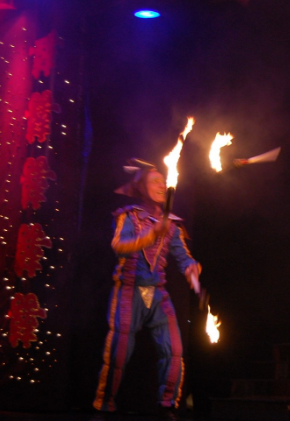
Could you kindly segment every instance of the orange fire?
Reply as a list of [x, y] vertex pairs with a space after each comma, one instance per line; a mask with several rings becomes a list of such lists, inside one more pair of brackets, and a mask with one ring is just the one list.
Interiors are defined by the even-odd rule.
[[218, 321], [218, 316], [215, 316], [211, 314], [210, 310], [210, 306], [208, 304], [208, 312], [206, 326], [206, 332], [208, 335], [212, 343], [216, 343], [219, 341], [220, 333], [218, 329], [218, 328], [221, 324], [221, 321]]
[[211, 167], [217, 171], [215, 172], [220, 172], [222, 169], [220, 157], [220, 149], [225, 146], [231, 145], [232, 144], [231, 139], [233, 139], [233, 137], [230, 133], [222, 135], [219, 133], [217, 133], [215, 138], [212, 144], [211, 149], [209, 154], [209, 158], [211, 163]]
[[188, 120], [187, 124], [184, 130], [180, 135], [178, 135], [183, 137], [183, 141], [185, 141], [186, 137], [189, 132], [191, 132], [192, 128], [195, 123], [195, 121], [193, 117], [189, 117]]
[[185, 140], [187, 135], [192, 129], [193, 125], [195, 122], [193, 117], [189, 117], [187, 124], [183, 132], [180, 133], [178, 139], [177, 143], [171, 152], [164, 158], [164, 162], [168, 168], [168, 173], [166, 182], [167, 188], [171, 187], [175, 189], [177, 184], [178, 175], [177, 166], [181, 151]]

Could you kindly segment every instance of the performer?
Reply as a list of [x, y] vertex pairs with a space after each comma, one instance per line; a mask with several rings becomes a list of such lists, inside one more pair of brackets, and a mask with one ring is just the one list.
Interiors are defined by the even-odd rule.
[[128, 161], [135, 166], [126, 168], [136, 172], [132, 181], [116, 190], [116, 193], [124, 194], [139, 199], [140, 205], [128, 206], [115, 212], [115, 231], [111, 246], [119, 258], [113, 277], [115, 283], [111, 295], [108, 316], [109, 331], [106, 338], [103, 357], [104, 362], [99, 377], [99, 381], [93, 406], [99, 411], [116, 411], [115, 399], [127, 364], [133, 352], [136, 333], [145, 326], [149, 328], [158, 352], [158, 403], [161, 417], [173, 421], [177, 418], [173, 408], [177, 408], [180, 399], [184, 371], [180, 333], [173, 305], [165, 286], [165, 269], [168, 253], [172, 253], [176, 260], [179, 268], [193, 288], [192, 274], [198, 279], [201, 266], [191, 255], [184, 241], [185, 237], [181, 219], [171, 213], [165, 222], [162, 217], [164, 203], [166, 199], [166, 187], [164, 177], [153, 165], [143, 161], [133, 159]]

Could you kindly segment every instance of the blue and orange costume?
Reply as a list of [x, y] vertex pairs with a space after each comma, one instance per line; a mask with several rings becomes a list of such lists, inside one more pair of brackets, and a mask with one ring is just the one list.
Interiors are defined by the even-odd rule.
[[93, 405], [97, 410], [106, 411], [112, 411], [116, 409], [115, 400], [126, 365], [134, 349], [135, 335], [144, 325], [149, 328], [158, 352], [158, 378], [159, 382], [158, 397], [158, 404], [163, 407], [177, 407], [180, 400], [184, 369], [181, 338], [173, 304], [164, 286], [166, 282], [165, 271], [168, 253], [172, 254], [176, 259], [179, 269], [183, 273], [190, 264], [199, 264], [192, 258], [184, 240], [184, 233], [180, 218], [170, 214], [171, 223], [168, 232], [161, 236], [156, 236], [152, 228], [156, 221], [146, 210], [136, 206], [131, 206], [118, 210], [115, 214], [116, 227], [112, 243], [112, 247], [119, 259], [113, 277], [115, 284], [112, 291], [108, 315], [109, 330], [106, 339], [103, 357], [104, 361], [100, 374], [98, 387]]

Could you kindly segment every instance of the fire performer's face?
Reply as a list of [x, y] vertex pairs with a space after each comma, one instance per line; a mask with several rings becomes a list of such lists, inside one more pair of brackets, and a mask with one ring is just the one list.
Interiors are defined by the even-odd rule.
[[163, 175], [156, 171], [150, 171], [146, 179], [146, 187], [147, 193], [150, 199], [155, 202], [160, 204], [165, 202], [166, 198], [166, 184]]

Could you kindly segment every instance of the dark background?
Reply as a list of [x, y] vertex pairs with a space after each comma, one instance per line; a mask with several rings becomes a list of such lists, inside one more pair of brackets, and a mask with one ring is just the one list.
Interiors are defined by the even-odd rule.
[[[207, 402], [209, 396], [228, 396], [231, 377], [247, 375], [247, 362], [252, 359], [271, 360], [273, 343], [288, 342], [290, 324], [289, 311], [289, 174], [288, 167], [289, 155], [290, 83], [289, 34], [290, 8], [287, 0], [250, 0], [247, 4], [236, 1], [151, 1], [149, 6], [155, 6], [161, 13], [160, 19], [144, 20], [135, 18], [132, 13], [141, 3], [133, 1], [60, 1], [38, 4], [38, 18], [56, 28], [66, 43], [57, 63], [74, 77], [76, 86], [81, 86], [80, 96], [81, 112], [79, 116], [82, 134], [78, 139], [78, 159], [73, 161], [71, 148], [76, 140], [72, 132], [67, 148], [63, 148], [61, 158], [66, 167], [60, 180], [68, 189], [72, 188], [70, 173], [78, 180], [73, 186], [75, 199], [80, 205], [66, 222], [66, 228], [70, 233], [70, 258], [61, 284], [66, 297], [59, 293], [61, 317], [52, 314], [51, 320], [64, 328], [63, 348], [59, 350], [61, 363], [52, 377], [33, 393], [39, 396], [37, 403], [26, 390], [19, 403], [6, 400], [1, 407], [56, 410], [65, 409], [88, 410], [93, 399], [106, 331], [106, 310], [115, 258], [110, 248], [111, 234], [111, 211], [127, 202], [126, 198], [114, 195], [113, 190], [128, 180], [122, 168], [128, 158], [136, 156], [155, 163], [166, 174], [162, 159], [173, 147], [189, 116], [194, 115], [196, 122], [184, 145], [179, 163], [179, 179], [173, 207], [173, 212], [184, 218], [192, 240], [189, 245], [192, 254], [204, 266], [200, 281], [209, 293], [211, 310], [222, 321], [220, 343], [211, 345], [204, 331], [206, 312], [199, 312], [197, 298], [189, 291], [184, 278], [176, 272], [173, 261], [168, 266], [168, 287], [177, 310], [184, 342], [187, 367], [185, 397], [192, 392], [197, 405]], [[125, 409], [152, 409], [155, 396], [156, 380], [154, 351], [145, 333], [141, 335], [121, 391], [121, 402]], [[216, 173], [210, 167], [208, 157], [211, 144], [217, 132], [231, 132], [234, 137], [232, 145], [222, 150], [223, 173]], [[235, 169], [232, 164], [233, 158], [247, 158], [278, 147], [283, 148], [276, 162]], [[54, 400], [56, 378], [61, 387], [56, 404]]]

